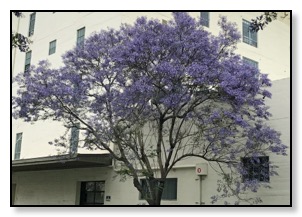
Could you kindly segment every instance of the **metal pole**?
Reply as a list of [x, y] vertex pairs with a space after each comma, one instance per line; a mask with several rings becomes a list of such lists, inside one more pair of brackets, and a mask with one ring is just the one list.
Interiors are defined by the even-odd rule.
[[203, 176], [199, 175], [200, 181], [200, 205], [203, 205], [202, 198], [202, 177]]

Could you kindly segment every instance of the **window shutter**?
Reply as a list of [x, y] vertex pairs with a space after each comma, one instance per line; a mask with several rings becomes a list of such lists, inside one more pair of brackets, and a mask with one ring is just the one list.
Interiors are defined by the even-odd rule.
[[20, 159], [21, 148], [22, 138], [22, 133], [17, 133], [16, 138], [15, 150], [15, 154], [14, 158], [15, 160]]
[[83, 44], [85, 36], [85, 27], [82, 28], [78, 30], [77, 31], [77, 45], [79, 45]]
[[78, 149], [79, 135], [79, 129], [78, 129], [80, 126], [80, 124], [76, 124], [76, 126], [71, 128], [71, 132], [70, 147], [70, 153], [76, 153]]
[[35, 22], [36, 13], [35, 12], [31, 14], [30, 17], [29, 31], [28, 36], [32, 36], [34, 34], [34, 30]]
[[243, 37], [246, 38], [244, 37], [248, 38], [249, 36], [249, 23], [247, 21], [243, 21]]
[[31, 53], [33, 52], [29, 51], [27, 52], [26, 53], [26, 58], [25, 62], [26, 66], [28, 64], [30, 64], [31, 60]]
[[49, 55], [53, 54], [54, 52], [55, 54], [56, 48], [56, 40], [52, 41], [51, 41], [49, 45]]
[[32, 51], [28, 51], [27, 53], [26, 51], [25, 62], [25, 66], [24, 71], [27, 72], [30, 66], [31, 61]]
[[250, 32], [251, 36], [252, 44], [253, 45], [257, 47], [257, 32]]
[[257, 32], [252, 32], [250, 29], [250, 22], [245, 20], [243, 20], [243, 42], [244, 42], [255, 47], [257, 47]]
[[209, 27], [209, 12], [200, 12], [201, 19], [202, 25]]

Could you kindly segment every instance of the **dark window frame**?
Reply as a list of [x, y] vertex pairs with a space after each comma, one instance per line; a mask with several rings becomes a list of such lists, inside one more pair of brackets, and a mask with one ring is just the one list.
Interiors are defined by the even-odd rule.
[[258, 37], [257, 32], [253, 32], [250, 27], [251, 22], [248, 21], [243, 19], [242, 24], [242, 32], [243, 42], [257, 48], [258, 46]]
[[[176, 201], [177, 200], [178, 184], [178, 178], [166, 178], [165, 183], [166, 181], [165, 186], [162, 195], [162, 200]], [[146, 179], [140, 179], [141, 183], [142, 184], [145, 191], [147, 191], [146, 184]], [[169, 195], [167, 188], [173, 188], [173, 192], [174, 191], [173, 195]], [[145, 199], [141, 193], [139, 195], [139, 200], [145, 200]], [[172, 182], [171, 184], [172, 180], [175, 183], [172, 183], [176, 185], [172, 186], [171, 187]]]
[[49, 55], [54, 54], [56, 51], [56, 41], [58, 40], [54, 40], [50, 42], [49, 43]]
[[257, 180], [261, 182], [268, 182], [270, 181], [269, 168], [269, 156], [261, 156], [259, 157], [246, 157], [241, 159], [243, 166], [243, 167], [245, 170], [245, 174], [243, 174], [242, 179], [243, 182], [248, 181]]
[[[105, 197], [105, 181], [84, 181], [82, 182], [81, 183], [80, 201], [80, 205], [104, 205]], [[97, 190], [96, 184], [100, 182], [103, 187], [103, 189], [99, 190]], [[102, 202], [96, 202], [96, 195], [100, 195], [102, 198]], [[93, 202], [89, 202], [88, 199], [88, 194], [93, 195]], [[92, 189], [88, 189], [88, 183], [93, 183], [93, 185], [94, 185]]]
[[32, 36], [34, 33], [35, 24], [36, 16], [36, 12], [32, 12], [34, 13], [30, 14], [30, 19], [29, 26], [28, 37]]

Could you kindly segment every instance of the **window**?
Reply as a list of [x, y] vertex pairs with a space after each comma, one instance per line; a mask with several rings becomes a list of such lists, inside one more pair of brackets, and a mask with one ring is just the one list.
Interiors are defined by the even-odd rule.
[[29, 37], [33, 35], [34, 34], [34, 30], [36, 15], [35, 11], [34, 13], [31, 14], [30, 17], [29, 31], [28, 34]]
[[200, 12], [201, 24], [204, 26], [209, 27], [209, 12]]
[[242, 160], [243, 166], [245, 170], [245, 174], [243, 176], [243, 181], [247, 181], [256, 180], [263, 182], [269, 182], [269, 157], [267, 156], [263, 156], [261, 157], [250, 157], [242, 158]]
[[85, 27], [82, 28], [78, 30], [77, 31], [77, 45], [80, 45], [84, 43], [85, 33]]
[[243, 61], [249, 65], [254, 67], [258, 69], [258, 62], [255, 61], [251, 59], [244, 57], [243, 56]]
[[49, 55], [54, 54], [56, 51], [56, 40], [52, 41], [49, 43]]
[[78, 124], [75, 125], [77, 126], [72, 127], [71, 130], [70, 146], [70, 153], [76, 153], [78, 148], [79, 136], [79, 129], [80, 125]]
[[26, 73], [29, 69], [31, 61], [31, 57], [32, 53], [33, 52], [29, 51], [27, 53], [26, 51], [25, 62], [25, 66], [24, 70]]
[[243, 42], [255, 47], [257, 47], [257, 32], [252, 32], [250, 28], [250, 22], [245, 20], [243, 20]]
[[[177, 178], [167, 178], [165, 181], [165, 186], [162, 195], [162, 200], [176, 200], [177, 198]], [[147, 184], [146, 179], [141, 179], [141, 182], [145, 192], [147, 192]], [[140, 195], [140, 199], [144, 199], [142, 195]]]
[[105, 182], [103, 181], [90, 181], [86, 182], [82, 182], [81, 185], [80, 204], [81, 205], [103, 205], [104, 203], [105, 186]]
[[20, 159], [21, 148], [22, 138], [22, 133], [17, 133], [16, 136], [15, 151], [14, 159], [16, 160]]

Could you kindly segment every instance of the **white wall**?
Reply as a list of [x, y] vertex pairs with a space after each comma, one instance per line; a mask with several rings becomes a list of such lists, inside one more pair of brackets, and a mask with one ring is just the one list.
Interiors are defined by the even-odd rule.
[[274, 177], [273, 176], [271, 180], [272, 190], [266, 193], [266, 195], [271, 195], [273, 196], [269, 199], [278, 202], [282, 202], [281, 201], [289, 203], [290, 189], [290, 161], [291, 141], [290, 110], [290, 78], [287, 78], [274, 81], [271, 89], [272, 95], [273, 93], [272, 99], [267, 99], [267, 104], [270, 108], [269, 111], [273, 114], [268, 124], [271, 126], [277, 131], [281, 133], [281, 139], [284, 144], [288, 146], [288, 151], [287, 149], [288, 156], [271, 155], [270, 160], [280, 167], [278, 169], [279, 176]]
[[[44, 171], [22, 172], [14, 173], [12, 182], [16, 185], [16, 190], [15, 205], [76, 205], [79, 197], [79, 182], [84, 181], [105, 181], [105, 196], [111, 196], [111, 201], [105, 201], [105, 205], [137, 205], [143, 203], [147, 205], [147, 201], [139, 199], [139, 193], [133, 185], [131, 178], [121, 183], [120, 177], [115, 174], [112, 168], [89, 168], [85, 169], [77, 169], [55, 170]], [[163, 200], [161, 204], [174, 205], [194, 205], [199, 199], [199, 180], [195, 173], [195, 168], [191, 168], [187, 169], [177, 169], [172, 171], [169, 177], [173, 178], [178, 177], [178, 185], [177, 200]]]
[[[38, 12], [36, 15], [34, 34], [30, 39], [34, 42], [31, 44], [32, 56], [31, 64], [36, 64], [43, 59], [48, 59], [54, 67], [58, 67], [62, 64], [61, 59], [61, 55], [66, 51], [74, 47], [76, 43], [76, 38], [77, 30], [85, 26], [86, 28], [85, 36], [86, 38], [93, 32], [108, 28], [118, 28], [123, 23], [133, 23], [138, 16], [145, 16], [168, 20], [172, 15], [166, 12], [79, 12]], [[259, 46], [256, 48], [244, 43], [238, 44], [238, 52], [244, 56], [259, 62], [259, 66], [262, 71], [269, 74], [269, 76], [272, 80], [276, 80], [289, 77], [289, 42], [290, 44], [289, 26], [279, 21], [274, 21], [264, 31], [260, 31], [258, 37]], [[56, 148], [48, 145], [48, 142], [62, 135], [66, 130], [58, 123], [53, 123], [50, 121], [42, 122], [38, 122], [34, 125], [27, 124], [19, 120], [13, 120], [12, 153], [14, 153], [14, 148], [16, 133], [23, 132], [23, 137], [21, 154], [21, 158], [27, 158], [52, 155], [57, 153]], [[227, 16], [230, 21], [238, 23], [238, 27], [241, 32], [242, 28], [242, 19], [250, 20], [260, 14], [253, 12], [245, 13], [225, 12], [210, 14], [210, 28], [206, 28], [216, 34], [218, 33], [217, 23], [220, 15]], [[27, 36], [28, 32], [30, 12], [26, 12], [24, 17], [19, 19], [14, 16], [12, 25], [13, 29], [17, 29], [18, 21], [19, 20], [19, 32]], [[16, 52], [14, 60], [15, 64], [13, 74], [14, 75], [24, 70], [25, 53], [20, 52]], [[49, 42], [57, 40], [56, 54], [48, 55]], [[190, 12], [192, 16], [198, 18], [199, 12]], [[13, 95], [16, 94], [17, 86], [13, 83]], [[87, 153], [87, 150], [79, 149], [81, 153]]]

